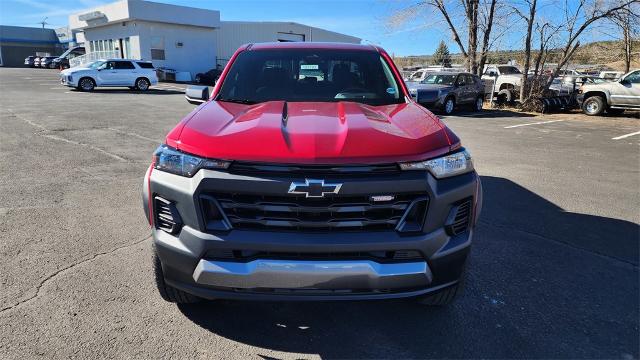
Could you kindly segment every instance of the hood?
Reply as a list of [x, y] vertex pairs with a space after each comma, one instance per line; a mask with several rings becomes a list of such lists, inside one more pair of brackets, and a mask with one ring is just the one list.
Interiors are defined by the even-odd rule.
[[453, 85], [435, 84], [430, 84], [416, 83], [409, 86], [409, 90], [417, 89], [424, 90], [432, 90], [436, 91], [441, 90], [449, 90], [453, 89]]
[[62, 71], [60, 72], [63, 74], [67, 75], [80, 71], [92, 70], [91, 69], [85, 66], [80, 65], [80, 66], [69, 68]]
[[413, 102], [375, 107], [353, 102], [295, 102], [273, 101], [252, 105], [246, 105], [215, 101], [211, 101], [202, 105], [185, 118], [167, 137], [166, 141], [168, 145], [199, 156], [218, 159], [263, 162], [311, 164], [370, 164], [422, 160], [444, 154], [460, 144], [458, 138], [444, 126], [437, 117]]

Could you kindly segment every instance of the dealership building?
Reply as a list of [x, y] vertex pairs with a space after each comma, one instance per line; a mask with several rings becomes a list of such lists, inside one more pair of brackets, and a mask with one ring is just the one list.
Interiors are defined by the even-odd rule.
[[140, 0], [123, 0], [69, 16], [69, 33], [73, 38], [72, 44], [83, 45], [88, 53], [100, 53], [110, 57], [134, 58], [152, 61], [156, 67], [163, 67], [189, 73], [193, 76], [197, 73], [219, 66], [224, 66], [237, 48], [246, 43], [288, 41], [308, 41], [360, 43], [361, 39], [351, 36], [292, 22], [269, 22], [221, 21], [219, 11], [172, 5]]

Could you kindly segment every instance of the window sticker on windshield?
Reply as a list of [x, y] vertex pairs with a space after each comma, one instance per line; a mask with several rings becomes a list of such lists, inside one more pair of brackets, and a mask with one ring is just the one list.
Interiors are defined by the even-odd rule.
[[388, 93], [393, 95], [393, 93], [394, 95], [396, 91], [395, 89], [390, 87], [391, 88], [387, 88], [386, 91]]
[[300, 67], [300, 69], [305, 70], [315, 70], [319, 69], [319, 65], [315, 64], [301, 64]]

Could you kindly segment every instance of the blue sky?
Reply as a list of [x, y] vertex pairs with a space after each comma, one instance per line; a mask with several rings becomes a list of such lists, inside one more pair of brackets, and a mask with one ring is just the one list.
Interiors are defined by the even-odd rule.
[[[210, 9], [220, 10], [222, 20], [270, 21], [293, 21], [359, 37], [368, 42], [380, 45], [390, 53], [397, 55], [409, 55], [432, 54], [441, 39], [447, 42], [451, 52], [458, 52], [458, 48], [454, 44], [449, 33], [436, 15], [432, 13], [412, 14], [420, 16], [411, 17], [400, 27], [390, 26], [389, 15], [415, 1], [407, 0], [278, 0], [269, 1], [233, 0], [154, 0], [159, 2]], [[38, 22], [47, 17], [48, 27], [54, 28], [67, 25], [69, 13], [79, 12], [101, 4], [113, 2], [113, 0], [0, 0], [0, 24], [36, 27]], [[511, 34], [501, 39], [498, 47], [504, 49], [520, 47], [522, 38], [521, 34]], [[544, 11], [548, 16], [552, 16], [555, 9], [546, 7]]]

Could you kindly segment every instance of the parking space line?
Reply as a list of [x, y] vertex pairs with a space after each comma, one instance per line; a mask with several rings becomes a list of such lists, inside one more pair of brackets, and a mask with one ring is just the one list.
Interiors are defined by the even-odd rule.
[[552, 123], [566, 121], [564, 120], [553, 120], [549, 121], [545, 121], [530, 123], [520, 124], [503, 127], [506, 129], [515, 128], [519, 127], [535, 125]]
[[635, 132], [627, 134], [612, 138], [612, 140], [618, 140], [622, 139], [636, 135], [639, 135], [640, 133], [640, 131], [636, 131], [638, 132]]

